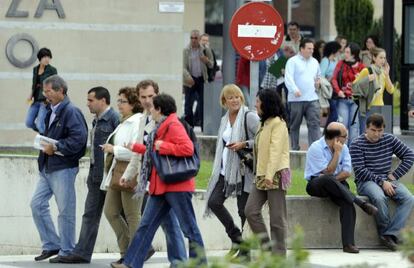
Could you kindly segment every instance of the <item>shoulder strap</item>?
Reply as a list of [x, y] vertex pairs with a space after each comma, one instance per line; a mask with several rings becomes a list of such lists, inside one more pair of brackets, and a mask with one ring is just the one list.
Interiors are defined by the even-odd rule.
[[367, 67], [367, 68], [370, 75], [373, 74], [373, 70], [371, 66]]
[[246, 140], [248, 139], [248, 135], [247, 124], [247, 115], [250, 111], [249, 110], [245, 112], [244, 117], [244, 122], [245, 136]]

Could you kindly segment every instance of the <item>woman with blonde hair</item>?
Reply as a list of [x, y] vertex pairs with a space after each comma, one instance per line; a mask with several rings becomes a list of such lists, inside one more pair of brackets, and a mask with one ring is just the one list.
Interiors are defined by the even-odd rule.
[[119, 90], [117, 103], [119, 112], [121, 116], [120, 124], [108, 137], [106, 144], [102, 145], [102, 148], [105, 153], [105, 178], [101, 185], [101, 190], [107, 190], [104, 207], [104, 213], [116, 235], [119, 248], [120, 248], [121, 259], [113, 263], [115, 264], [122, 263], [125, 254], [130, 242], [134, 235], [140, 221], [140, 213], [142, 202], [142, 198], [137, 199], [133, 198], [135, 185], [125, 186], [121, 184], [121, 179], [133, 154], [129, 149], [124, 147], [125, 144], [131, 143], [137, 140], [138, 131], [143, 110], [140, 104], [135, 88], [129, 87], [124, 87]]
[[[255, 136], [254, 149], [254, 156], [255, 163], [254, 168], [255, 180], [255, 184], [252, 188], [245, 208], [245, 212], [247, 219], [252, 231], [261, 239], [261, 243], [264, 250], [270, 250], [274, 253], [286, 257], [287, 216], [286, 201], [286, 191], [290, 184], [289, 153], [289, 138], [287, 124], [286, 113], [280, 97], [275, 91], [269, 90], [262, 90], [258, 92], [256, 100], [256, 108], [261, 122], [260, 127]], [[263, 206], [267, 201], [269, 205], [270, 231], [270, 239], [263, 219], [262, 212]]]
[[[239, 253], [239, 256], [245, 256], [248, 252], [239, 252], [242, 241], [242, 230], [246, 219], [244, 211], [248, 196], [253, 184], [253, 174], [251, 168], [245, 165], [237, 151], [248, 148], [253, 148], [254, 138], [259, 122], [259, 118], [255, 112], [250, 112], [246, 106], [244, 96], [240, 88], [233, 84], [229, 84], [223, 87], [220, 98], [220, 105], [227, 110], [226, 114], [222, 117], [218, 133], [214, 163], [212, 172], [207, 190], [207, 207], [204, 215], [210, 215], [212, 211], [224, 226], [227, 234], [232, 242], [232, 248], [229, 254], [232, 257]], [[238, 213], [241, 220], [241, 229], [236, 225], [232, 217], [224, 205], [225, 199], [234, 194], [237, 198]]]
[[[372, 88], [369, 87], [365, 90], [373, 90], [371, 95], [372, 99], [368, 100], [368, 111], [375, 106], [384, 106], [383, 95], [385, 90], [390, 94], [394, 93], [395, 89], [389, 75], [390, 67], [386, 59], [386, 53], [384, 49], [379, 47], [375, 47], [370, 50], [372, 57], [372, 64], [361, 71], [353, 83], [354, 84], [362, 83], [364, 79], [368, 78], [369, 83], [372, 85]], [[368, 115], [360, 115], [360, 132], [361, 134], [365, 132], [365, 122]]]

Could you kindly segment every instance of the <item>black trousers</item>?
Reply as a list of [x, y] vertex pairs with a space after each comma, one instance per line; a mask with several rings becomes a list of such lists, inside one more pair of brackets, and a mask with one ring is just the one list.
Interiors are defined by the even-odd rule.
[[[190, 125], [193, 127], [196, 125], [200, 125], [203, 130], [203, 125], [204, 89], [204, 77], [193, 77], [195, 84], [191, 88], [187, 87], [184, 87], [185, 99], [185, 108], [184, 106], [185, 119], [188, 123]], [[193, 106], [195, 101], [197, 101], [196, 111], [193, 114]]]
[[92, 173], [93, 167], [91, 164], [90, 170], [87, 181], [88, 191], [85, 203], [85, 207], [84, 211], [79, 239], [73, 252], [75, 254], [87, 260], [91, 260], [92, 255], [97, 237], [102, 213], [105, 200], [106, 191], [100, 190], [100, 182], [94, 182], [92, 178], [93, 174]]
[[[242, 232], [235, 224], [233, 219], [231, 215], [225, 207], [224, 203], [226, 199], [224, 191], [224, 176], [220, 175], [219, 180], [216, 185], [208, 201], [208, 206], [224, 226], [227, 234], [233, 243], [242, 243]], [[238, 214], [241, 220], [241, 229], [243, 229], [244, 224], [246, 220], [246, 217], [244, 212], [248, 197], [249, 193], [242, 191], [242, 195], [237, 195], [237, 200]]]
[[356, 219], [356, 213], [355, 208], [353, 202], [359, 202], [355, 196], [350, 192], [348, 183], [345, 181], [340, 182], [332, 175], [322, 175], [324, 176], [317, 177], [310, 180], [307, 185], [306, 190], [309, 195], [317, 197], [329, 197], [336, 205], [340, 207], [340, 212], [341, 234], [343, 246], [348, 245], [355, 245], [354, 234]]

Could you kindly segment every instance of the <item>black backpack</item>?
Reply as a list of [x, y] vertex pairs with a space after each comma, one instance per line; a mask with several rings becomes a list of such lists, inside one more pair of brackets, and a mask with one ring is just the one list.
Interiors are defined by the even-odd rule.
[[[211, 68], [207, 67], [208, 81], [209, 82], [210, 82], [214, 81], [216, 73], [220, 68], [219, 68], [217, 63], [215, 54], [213, 50], [211, 48], [211, 50], [213, 57], [213, 67]], [[206, 53], [205, 49], [204, 51], [204, 55], [207, 56]]]
[[190, 126], [187, 121], [183, 118], [179, 117], [178, 119], [184, 127], [187, 133], [187, 134], [192, 142], [194, 147], [194, 153], [195, 155], [200, 161], [201, 162], [199, 150], [199, 145], [196, 134], [195, 133], [193, 127]]

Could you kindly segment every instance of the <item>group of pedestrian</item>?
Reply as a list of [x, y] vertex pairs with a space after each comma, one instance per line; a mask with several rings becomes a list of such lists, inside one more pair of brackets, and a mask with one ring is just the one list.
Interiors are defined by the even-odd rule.
[[[266, 60], [266, 65], [259, 89], [272, 89], [278, 92], [286, 105], [286, 111], [288, 115], [288, 125], [291, 136], [291, 150], [300, 150], [299, 141], [299, 129], [304, 117], [306, 121], [308, 132], [308, 146], [321, 137], [320, 127], [325, 127], [332, 122], [342, 122], [349, 131], [348, 147], [353, 139], [364, 132], [367, 114], [379, 111], [373, 107], [383, 106], [383, 91], [393, 94], [394, 88], [389, 73], [389, 66], [386, 60], [385, 50], [379, 47], [377, 38], [373, 36], [367, 36], [362, 51], [358, 44], [350, 42], [343, 36], [339, 36], [333, 41], [327, 42], [320, 40], [316, 42], [301, 35], [299, 23], [291, 21], [287, 26], [287, 34], [280, 50], [273, 56]], [[238, 85], [243, 89], [246, 83], [238, 78]], [[243, 91], [247, 103], [249, 103], [248, 95]], [[372, 94], [362, 94], [372, 90]], [[248, 92], [248, 87], [243, 90]], [[247, 71], [243, 72], [248, 76]], [[241, 60], [239, 65], [243, 65]], [[238, 73], [240, 69], [238, 65]]]
[[[194, 178], [189, 178], [179, 183], [167, 184], [159, 176], [149, 155], [153, 150], [162, 155], [181, 156], [191, 156], [194, 152], [195, 148], [183, 124], [177, 117], [175, 100], [167, 94], [159, 94], [158, 84], [151, 80], [141, 81], [136, 87], [125, 87], [120, 89], [117, 96], [118, 114], [110, 106], [111, 100], [109, 92], [105, 87], [95, 87], [89, 90], [87, 96], [87, 105], [91, 113], [95, 115], [90, 133], [91, 149], [89, 174], [87, 181], [88, 191], [79, 239], [75, 245], [75, 225], [76, 203], [75, 179], [79, 169], [79, 159], [85, 155], [88, 132], [87, 125], [81, 111], [69, 101], [67, 83], [59, 75], [52, 75], [45, 79], [41, 88], [48, 104], [46, 108], [47, 112], [44, 120], [45, 128], [42, 134], [56, 142], [44, 143], [38, 159], [40, 179], [32, 198], [31, 205], [34, 220], [42, 241], [42, 253], [34, 259], [40, 261], [58, 255], [48, 261], [52, 263], [90, 263], [97, 236], [102, 213], [103, 211], [116, 236], [121, 256], [119, 260], [111, 263], [111, 267], [142, 267], [145, 260], [149, 259], [155, 252], [151, 245], [152, 239], [160, 224], [166, 235], [168, 255], [172, 267], [176, 267], [179, 262], [184, 262], [187, 258], [183, 234], [190, 242], [189, 258], [199, 258], [201, 264], [206, 262], [203, 241], [198, 228], [191, 200], [195, 187]], [[58, 229], [54, 226], [49, 209], [49, 200], [54, 195], [58, 208]]]
[[[184, 118], [191, 127], [200, 126], [203, 131], [204, 113], [204, 88], [205, 84], [214, 81], [216, 73], [219, 69], [217, 65], [216, 56], [214, 52], [210, 47], [209, 39], [209, 35], [205, 33], [201, 35], [199, 30], [192, 30], [190, 36], [190, 44], [184, 49], [183, 56], [183, 92], [185, 96], [184, 105]], [[197, 103], [195, 110], [193, 106]]]
[[[306, 190], [311, 196], [328, 197], [339, 206], [344, 252], [358, 253], [354, 238], [356, 218], [354, 203], [369, 215], [375, 215], [380, 238], [388, 248], [395, 250], [400, 242], [399, 234], [412, 210], [414, 198], [399, 180], [414, 164], [414, 153], [392, 134], [383, 134], [385, 123], [383, 116], [369, 112], [372, 107], [383, 105], [383, 91], [394, 92], [384, 49], [374, 46], [375, 38], [367, 38], [365, 52], [361, 52], [356, 43], [343, 44], [343, 39], [321, 44], [315, 52], [314, 41], [301, 37], [298, 23], [290, 22], [282, 54], [266, 62], [267, 69], [262, 85], [268, 85], [257, 93], [255, 111], [248, 110], [246, 92], [233, 83], [223, 87], [219, 102], [226, 111], [219, 127], [212, 172], [207, 189], [205, 215], [215, 214], [223, 225], [232, 245], [229, 256], [249, 260], [250, 251], [243, 247], [243, 232], [246, 220], [253, 232], [259, 237], [263, 248], [286, 257], [287, 221], [286, 192], [291, 182], [289, 149], [299, 150], [299, 129], [304, 116], [307, 122], [309, 150], [306, 161], [305, 178], [308, 182]], [[185, 122], [177, 116], [177, 108], [174, 98], [166, 94], [160, 94], [158, 84], [151, 80], [143, 80], [135, 87], [125, 87], [118, 90], [117, 99], [118, 114], [111, 106], [111, 96], [105, 87], [94, 87], [87, 92], [87, 104], [91, 113], [95, 115], [90, 133], [91, 148], [89, 173], [87, 181], [88, 191], [79, 239], [75, 245], [75, 220], [76, 208], [75, 179], [79, 169], [79, 159], [85, 155], [88, 136], [87, 124], [80, 110], [71, 103], [68, 96], [68, 86], [49, 62], [52, 57], [51, 51], [44, 47], [38, 52], [39, 65], [34, 68], [32, 93], [30, 97], [33, 101], [26, 120], [27, 126], [56, 141], [45, 144], [39, 154], [39, 180], [31, 202], [33, 217], [42, 242], [42, 253], [34, 259], [40, 261], [58, 255], [48, 261], [55, 263], [90, 263], [103, 211], [115, 234], [121, 257], [110, 265], [116, 268], [141, 267], [155, 252], [151, 242], [160, 225], [166, 237], [168, 256], [172, 268], [191, 257], [197, 259], [199, 265], [207, 263], [202, 235], [198, 227], [192, 202], [192, 194], [195, 190], [195, 180], [192, 176], [173, 183], [166, 182], [154, 162], [154, 154], [178, 157], [191, 157], [197, 148], [186, 129], [203, 124], [203, 84], [212, 79], [215, 57], [208, 45], [208, 37], [195, 30], [191, 32], [191, 42], [184, 52]], [[322, 137], [320, 131], [320, 90], [330, 86], [333, 95], [329, 99], [329, 118]], [[224, 205], [225, 199], [236, 195], [240, 223], [236, 222]], [[350, 192], [347, 180], [354, 169], [358, 194], [369, 196], [369, 202], [359, 198]], [[54, 195], [59, 211], [57, 232], [50, 215], [49, 200]], [[266, 201], [269, 205], [270, 238], [262, 215], [262, 209]], [[393, 217], [388, 216], [387, 199], [398, 201], [397, 211]], [[368, 88], [374, 92], [367, 97], [356, 100], [354, 92]], [[397, 169], [391, 171], [391, 160], [393, 153], [402, 160]], [[189, 251], [187, 256], [184, 237], [188, 239]], [[360, 58], [372, 62], [367, 68]], [[192, 108], [196, 100], [197, 106], [195, 114]], [[274, 76], [275, 69], [282, 77]], [[313, 57], [316, 52], [321, 62]]]

